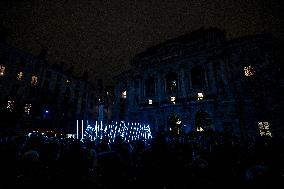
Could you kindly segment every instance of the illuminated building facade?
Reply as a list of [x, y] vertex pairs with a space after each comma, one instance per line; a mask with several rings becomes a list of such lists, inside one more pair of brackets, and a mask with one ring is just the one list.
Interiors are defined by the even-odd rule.
[[4, 127], [14, 129], [13, 125], [19, 130], [44, 129], [55, 130], [66, 133], [74, 133], [76, 129], [76, 119], [83, 119], [96, 120], [98, 115], [98, 103], [104, 103], [106, 112], [105, 116], [107, 120], [110, 113], [106, 98], [111, 95], [104, 94], [107, 92], [104, 86], [100, 85], [94, 85], [89, 82], [87, 72], [80, 77], [74, 76], [72, 68], [64, 69], [63, 64], [49, 64], [46, 58], [46, 51], [43, 51], [37, 56], [24, 52], [5, 43], [0, 43], [0, 98], [1, 120], [3, 124], [1, 124], [2, 130]]
[[113, 120], [142, 121], [150, 123], [153, 133], [160, 131], [178, 134], [193, 131], [215, 130], [235, 133], [243, 136], [259, 134], [259, 123], [265, 122], [265, 129], [272, 129], [268, 133], [273, 136], [283, 132], [281, 115], [283, 111], [283, 95], [278, 90], [283, 91], [283, 76], [279, 61], [279, 46], [272, 36], [264, 34], [252, 36], [247, 36], [227, 41], [225, 32], [216, 28], [200, 29], [191, 33], [165, 42], [150, 48], [135, 56], [131, 61], [132, 68], [114, 77], [116, 98], [113, 108]]

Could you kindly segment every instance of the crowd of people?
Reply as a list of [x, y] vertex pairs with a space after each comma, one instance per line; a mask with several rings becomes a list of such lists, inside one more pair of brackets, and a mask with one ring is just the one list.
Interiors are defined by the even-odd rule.
[[101, 189], [118, 188], [129, 188], [134, 189], [138, 188], [173, 189], [202, 188], [206, 187], [221, 188], [282, 188], [284, 177], [284, 163], [283, 142], [272, 138], [241, 138], [223, 133], [213, 132], [201, 132], [197, 133], [191, 133], [183, 137], [169, 137], [160, 132], [149, 141], [139, 140], [127, 143], [118, 135], [111, 144], [107, 136], [95, 141], [75, 139], [71, 138], [49, 137], [40, 135], [22, 136], [12, 135], [0, 137], [0, 164], [1, 180], [0, 189], [21, 187], [28, 188], [97, 188]]

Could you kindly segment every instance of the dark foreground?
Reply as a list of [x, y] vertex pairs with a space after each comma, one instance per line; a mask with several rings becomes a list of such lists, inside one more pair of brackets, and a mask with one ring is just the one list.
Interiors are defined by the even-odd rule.
[[38, 136], [1, 136], [0, 141], [0, 164], [1, 178], [0, 189], [11, 188], [92, 188], [96, 189], [121, 188], [137, 188], [174, 189], [197, 188], [283, 188], [284, 172], [284, 148], [283, 141], [277, 141], [272, 138], [262, 138], [241, 140], [237, 137], [230, 136], [223, 133], [205, 132], [201, 133], [193, 133], [187, 136], [181, 141], [167, 138], [160, 133], [148, 143], [141, 141], [130, 143], [124, 143], [118, 136], [114, 143], [107, 144], [108, 139], [104, 138], [100, 141], [80, 141], [73, 139], [58, 138]]

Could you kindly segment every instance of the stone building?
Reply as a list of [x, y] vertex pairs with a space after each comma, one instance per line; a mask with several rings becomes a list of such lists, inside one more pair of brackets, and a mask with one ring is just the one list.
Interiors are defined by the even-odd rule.
[[135, 56], [130, 62], [132, 68], [114, 77], [116, 98], [113, 108], [113, 120], [142, 121], [150, 123], [153, 132], [163, 131], [178, 134], [193, 131], [213, 130], [231, 132], [244, 136], [249, 135], [280, 135], [283, 130], [281, 117], [283, 104], [283, 84], [282, 69], [280, 65], [279, 43], [270, 35], [266, 34], [247, 36], [227, 41], [225, 32], [217, 28], [202, 28], [191, 33], [164, 42], [149, 48]]
[[[73, 67], [65, 69], [63, 63], [57, 64], [50, 64], [47, 60], [47, 51], [43, 49], [37, 57], [33, 55], [11, 46], [4, 42], [0, 44], [0, 92], [1, 125], [1, 129], [9, 128], [13, 130], [19, 130], [23, 131], [40, 129], [53, 130], [64, 133], [75, 133], [76, 127], [76, 119], [92, 120], [96, 120], [98, 116], [98, 104], [105, 101], [106, 92], [104, 87], [100, 85], [94, 85], [88, 81], [88, 72], [79, 77], [73, 73]], [[106, 109], [109, 106], [105, 105]], [[109, 116], [107, 113], [105, 116]]]

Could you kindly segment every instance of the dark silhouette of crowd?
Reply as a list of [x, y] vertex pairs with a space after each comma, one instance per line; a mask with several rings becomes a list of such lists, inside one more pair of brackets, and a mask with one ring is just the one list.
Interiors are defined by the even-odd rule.
[[272, 138], [241, 138], [224, 133], [210, 132], [191, 133], [182, 137], [170, 137], [160, 132], [148, 142], [139, 140], [127, 143], [118, 135], [113, 142], [109, 142], [107, 135], [96, 141], [80, 140], [71, 138], [49, 137], [40, 135], [22, 136], [12, 135], [0, 137], [0, 165], [1, 177], [0, 188], [87, 188], [101, 189], [120, 188], [143, 189], [147, 188], [164, 189], [213, 188], [282, 188], [284, 175], [284, 164], [283, 141]]

